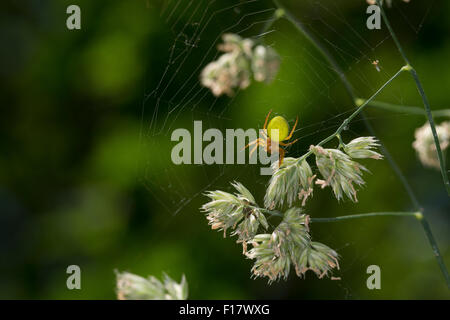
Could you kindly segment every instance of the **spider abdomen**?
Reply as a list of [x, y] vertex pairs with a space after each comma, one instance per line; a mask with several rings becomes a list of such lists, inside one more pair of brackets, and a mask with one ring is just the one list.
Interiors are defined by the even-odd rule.
[[274, 141], [283, 141], [288, 136], [289, 132], [289, 125], [287, 121], [284, 117], [280, 116], [275, 116], [277, 117], [272, 118], [269, 123], [267, 129], [267, 133], [270, 139]]

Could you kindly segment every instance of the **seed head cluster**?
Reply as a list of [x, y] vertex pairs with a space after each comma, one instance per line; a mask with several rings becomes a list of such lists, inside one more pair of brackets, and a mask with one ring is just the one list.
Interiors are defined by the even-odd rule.
[[224, 53], [217, 60], [210, 63], [204, 68], [201, 74], [201, 84], [205, 87], [209, 88], [215, 96], [220, 96], [224, 94], [232, 96], [236, 89], [245, 89], [250, 85], [253, 75], [254, 81], [269, 83], [273, 80], [278, 72], [280, 64], [280, 59], [275, 50], [270, 47], [262, 45], [257, 45], [252, 39], [244, 39], [235, 34], [223, 34], [223, 44], [219, 45], [218, 49]]
[[[354, 159], [383, 159], [376, 150], [380, 143], [373, 137], [359, 137], [345, 144], [340, 140], [339, 149], [326, 149], [319, 145], [310, 147], [310, 152], [299, 158], [286, 157], [282, 165], [273, 164], [273, 173], [268, 185], [264, 199], [265, 208], [259, 208], [251, 192], [238, 181], [232, 184], [238, 193], [232, 194], [218, 190], [205, 193], [211, 200], [202, 206], [211, 227], [226, 232], [230, 227], [235, 231], [231, 234], [239, 236], [237, 242], [242, 243], [245, 256], [255, 261], [251, 270], [254, 277], [266, 277], [271, 282], [287, 278], [293, 268], [298, 277], [303, 277], [308, 270], [312, 271], [320, 278], [330, 275], [333, 269], [339, 269], [338, 256], [337, 252], [322, 243], [312, 241], [309, 230], [309, 216], [303, 213], [303, 209], [295, 206], [296, 201], [300, 201], [302, 208], [312, 196], [315, 183], [323, 188], [330, 186], [338, 201], [346, 197], [356, 202], [356, 187], [364, 184], [362, 173], [368, 170]], [[264, 213], [281, 216], [281, 222], [269, 233], [258, 233], [260, 225], [265, 230], [270, 229]], [[310, 155], [315, 155], [317, 174], [313, 170], [307, 160]], [[279, 208], [288, 207], [283, 213], [273, 210]], [[251, 249], [247, 251], [247, 245], [251, 245]]]
[[[425, 166], [439, 169], [440, 167], [438, 156], [431, 128], [428, 122], [419, 128], [415, 132], [415, 140], [412, 145], [416, 151], [421, 163]], [[439, 140], [441, 150], [444, 151], [449, 147], [450, 143], [450, 121], [446, 121], [436, 126], [436, 130]]]
[[286, 203], [290, 207], [297, 199], [302, 201], [302, 206], [304, 206], [308, 198], [312, 196], [315, 176], [313, 173], [311, 168], [306, 160], [299, 161], [297, 158], [289, 157], [285, 158], [281, 167], [278, 167], [278, 162], [274, 163], [272, 167], [274, 171], [265, 194], [265, 207], [271, 209], [282, 206]]
[[265, 230], [269, 227], [265, 216], [258, 207], [252, 194], [240, 182], [235, 182], [231, 184], [238, 192], [233, 194], [217, 190], [206, 193], [211, 201], [203, 205], [201, 210], [207, 213], [207, 218], [213, 230], [223, 231], [225, 237], [228, 229], [234, 229], [230, 236], [238, 236], [238, 242], [243, 244], [244, 252], [246, 248], [246, 242], [255, 236], [261, 224]]
[[127, 272], [116, 272], [117, 298], [120, 300], [183, 300], [187, 299], [188, 293], [188, 285], [185, 276], [183, 275], [180, 283], [178, 283], [171, 278], [165, 273], [163, 282], [153, 276], [146, 278]]
[[270, 282], [276, 281], [282, 278], [286, 280], [293, 266], [297, 276], [302, 277], [308, 270], [312, 270], [320, 278], [326, 276], [332, 268], [338, 268], [338, 256], [336, 252], [323, 244], [311, 241], [308, 224], [309, 216], [303, 214], [300, 208], [293, 207], [286, 211], [282, 221], [271, 234], [259, 234], [250, 242], [254, 247], [246, 254], [249, 259], [256, 259], [252, 271], [254, 277], [267, 277]]

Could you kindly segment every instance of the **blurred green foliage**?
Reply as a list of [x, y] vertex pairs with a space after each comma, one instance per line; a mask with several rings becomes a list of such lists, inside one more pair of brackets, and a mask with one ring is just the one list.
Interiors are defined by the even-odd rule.
[[[341, 256], [341, 281], [319, 280], [308, 274], [305, 280], [291, 276], [289, 281], [268, 285], [264, 279], [250, 280], [251, 261], [243, 258], [239, 244], [208, 229], [206, 220], [198, 209], [206, 200], [201, 192], [211, 189], [231, 190], [228, 181], [238, 180], [248, 187], [261, 203], [268, 177], [260, 176], [258, 166], [236, 166], [173, 165], [170, 160], [172, 130], [176, 128], [192, 129], [192, 120], [202, 120], [205, 128], [260, 128], [270, 107], [291, 121], [299, 114], [300, 126], [296, 134], [302, 140], [289, 149], [288, 155], [299, 156], [311, 145], [329, 134], [344, 118], [352, 106], [339, 81], [310, 44], [286, 21], [277, 22], [265, 38], [282, 56], [282, 66], [276, 81], [270, 85], [255, 83], [235, 97], [216, 99], [197, 83], [201, 67], [214, 58], [219, 37], [225, 31], [255, 37], [271, 13], [272, 3], [264, 0], [252, 2], [221, 0], [209, 5], [204, 1], [86, 1], [3, 1], [0, 16], [0, 94], [2, 102], [0, 121], [0, 298], [17, 299], [115, 299], [115, 269], [161, 277], [163, 270], [177, 281], [185, 274], [189, 283], [190, 298], [205, 299], [271, 298], [276, 299], [360, 299], [448, 299], [448, 291], [420, 225], [411, 219], [379, 218], [311, 226], [314, 238], [336, 249]], [[367, 97], [401, 67], [402, 62], [385, 30], [369, 32], [365, 27], [365, 1], [339, 1], [339, 5], [326, 1], [286, 1], [286, 5], [320, 37], [343, 66], [360, 96]], [[399, 2], [389, 13], [395, 28], [423, 82], [433, 108], [450, 108], [447, 89], [450, 85], [449, 1], [411, 1], [410, 5]], [[422, 168], [411, 147], [414, 130], [425, 122], [424, 118], [372, 109], [368, 114], [380, 138], [391, 152], [414, 189], [429, 218], [446, 262], [450, 266], [449, 203], [438, 172]], [[371, 174], [366, 175], [367, 186], [359, 192], [359, 203], [337, 202], [328, 190], [317, 190], [306, 211], [312, 216], [324, 217], [363, 212], [409, 210], [412, 206], [400, 183], [386, 162], [366, 161]], [[415, 86], [407, 75], [403, 75], [384, 91], [379, 100], [408, 105], [422, 105]], [[70, 31], [65, 27], [66, 6], [77, 3], [82, 9], [82, 30]], [[382, 272], [382, 290], [372, 292], [366, 288], [366, 267], [372, 264], [380, 265]], [[66, 287], [66, 267], [72, 264], [81, 266], [82, 290], [69, 291]], [[346, 140], [367, 133], [361, 122], [356, 120], [344, 136]], [[382, 71], [377, 73], [370, 61], [379, 59]], [[199, 23], [202, 32], [198, 40], [191, 42]]]

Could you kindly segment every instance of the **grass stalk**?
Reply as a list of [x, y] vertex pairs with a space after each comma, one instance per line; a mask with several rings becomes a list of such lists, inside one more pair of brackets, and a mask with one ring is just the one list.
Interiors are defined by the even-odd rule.
[[[371, 101], [368, 105], [370, 107], [377, 108], [393, 112], [403, 113], [407, 114], [416, 115], [426, 116], [426, 112], [423, 108], [415, 106], [407, 106], [394, 104], [375, 100]], [[444, 117], [450, 117], [450, 109], [439, 109], [441, 110], [432, 111], [433, 118]]]

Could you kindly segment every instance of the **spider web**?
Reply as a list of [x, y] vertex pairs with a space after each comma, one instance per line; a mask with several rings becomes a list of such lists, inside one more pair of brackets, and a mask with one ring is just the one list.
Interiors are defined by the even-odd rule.
[[[165, 233], [181, 214], [198, 213], [199, 205], [207, 200], [202, 195], [205, 191], [218, 189], [230, 191], [229, 182], [234, 180], [244, 182], [257, 199], [262, 199], [269, 177], [259, 175], [260, 165], [174, 165], [170, 158], [171, 149], [176, 143], [170, 140], [173, 130], [184, 127], [193, 133], [193, 120], [202, 120], [203, 131], [209, 128], [218, 128], [224, 133], [226, 128], [237, 129], [236, 122], [245, 130], [249, 128], [261, 128], [268, 110], [273, 109], [287, 118], [291, 124], [300, 111], [300, 124], [293, 135], [300, 141], [287, 149], [287, 156], [298, 157], [307, 151], [310, 144], [316, 143], [333, 132], [355, 108], [347, 96], [340, 80], [330, 65], [324, 60], [313, 46], [286, 21], [278, 21], [265, 32], [261, 31], [272, 18], [275, 11], [274, 4], [265, 0], [230, 1], [208, 0], [164, 0], [154, 5], [172, 41], [167, 47], [166, 62], [158, 84], [146, 89], [142, 104], [141, 144], [144, 155], [142, 182], [156, 203], [157, 208], [168, 215], [167, 225], [160, 231]], [[372, 94], [403, 65], [401, 59], [384, 63], [383, 57], [386, 51], [394, 49], [391, 38], [386, 30], [370, 31], [365, 27], [367, 3], [363, 0], [340, 1], [312, 0], [289, 6], [298, 19], [315, 35], [334, 57], [354, 86], [358, 97], [366, 98]], [[247, 90], [239, 90], [231, 97], [214, 97], [208, 89], [201, 86], [199, 76], [202, 69], [221, 54], [217, 49], [223, 33], [233, 33], [262, 42], [276, 49], [282, 58], [282, 68], [273, 83], [267, 87], [253, 84]], [[405, 3], [395, 0], [388, 14], [395, 14], [398, 18], [394, 25], [408, 29], [412, 40], [419, 35], [434, 5], [434, 1]], [[348, 272], [376, 247], [362, 253], [354, 247], [354, 241], [337, 246], [338, 253], [344, 249], [348, 260], [340, 273]], [[401, 86], [394, 85], [383, 98], [394, 103], [402, 104], [410, 100], [404, 94]], [[278, 105], [268, 105], [265, 93], [260, 93], [271, 86], [277, 86], [283, 94]], [[365, 129], [360, 119], [355, 119], [345, 133], [349, 138], [360, 136]], [[344, 279], [336, 284], [344, 298], [357, 298], [350, 286]], [[368, 118], [375, 126], [386, 118], [399, 117], [404, 118], [410, 115], [389, 113], [378, 114]], [[329, 232], [316, 238], [321, 242], [333, 244], [335, 239], [333, 233]], [[252, 97], [251, 103], [258, 106], [258, 110], [246, 111], [241, 107], [248, 104], [246, 94]], [[347, 12], [357, 12], [354, 20], [347, 20]], [[423, 10], [408, 10], [412, 6], [421, 6]], [[352, 212], [357, 212], [358, 208], [346, 203], [346, 208], [355, 208]], [[363, 232], [367, 225], [363, 223], [358, 227]], [[295, 110], [295, 105], [301, 105], [301, 111]], [[301, 80], [301, 89], [297, 83], [296, 78]], [[378, 60], [378, 69], [372, 64]], [[283, 109], [284, 104], [290, 106]]]

